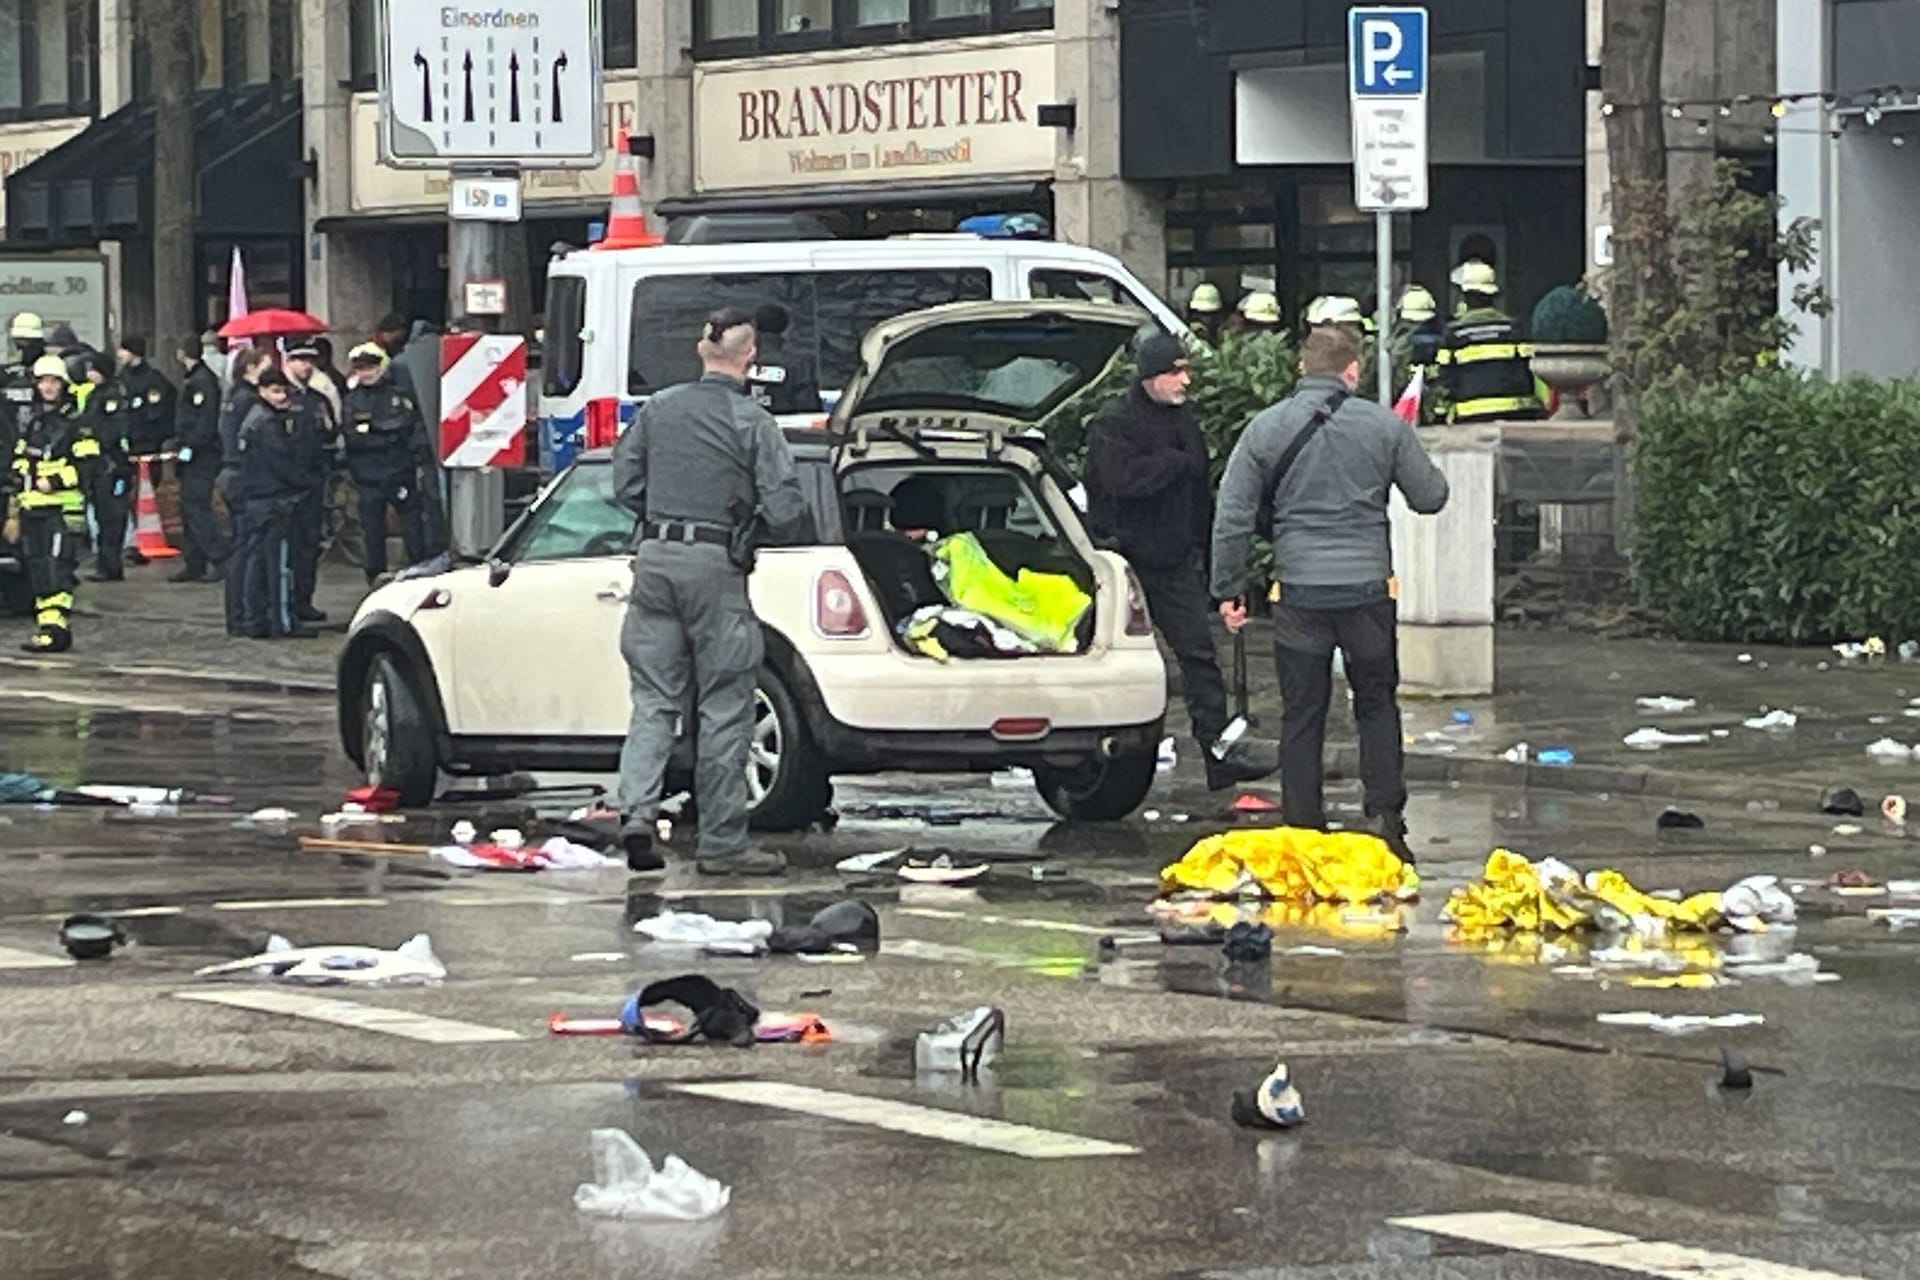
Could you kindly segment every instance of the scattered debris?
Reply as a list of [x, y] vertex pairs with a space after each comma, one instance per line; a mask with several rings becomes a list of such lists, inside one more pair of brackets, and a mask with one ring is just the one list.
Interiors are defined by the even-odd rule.
[[837, 871], [848, 874], [864, 874], [873, 872], [896, 860], [905, 856], [910, 850], [906, 847], [851, 856], [838, 861], [835, 865]]
[[991, 1064], [1004, 1047], [1006, 1020], [1003, 1010], [990, 1006], [980, 1006], [969, 1012], [960, 1014], [917, 1037], [915, 1048], [915, 1070], [922, 1073], [958, 1072], [964, 1082], [978, 1082], [982, 1068]]
[[955, 885], [971, 883], [987, 876], [990, 872], [990, 864], [983, 862], [968, 865], [956, 864], [950, 854], [942, 852], [929, 861], [909, 861], [898, 868], [897, 874], [900, 879], [917, 884]]
[[1232, 806], [1233, 811], [1242, 814], [1255, 814], [1280, 812], [1280, 805], [1270, 800], [1252, 793], [1244, 793], [1237, 797]]
[[1501, 755], [1501, 759], [1509, 763], [1523, 764], [1528, 762], [1531, 757], [1531, 749], [1529, 744], [1523, 741], [1511, 747]]
[[1636, 749], [1655, 749], [1666, 746], [1693, 745], [1708, 742], [1708, 735], [1698, 733], [1673, 733], [1653, 727], [1643, 727], [1628, 734], [1623, 740], [1625, 746]]
[[1798, 718], [1795, 713], [1779, 709], [1773, 709], [1766, 712], [1760, 716], [1743, 720], [1743, 726], [1749, 729], [1764, 731], [1791, 729], [1797, 726]]
[[1726, 957], [1725, 964], [1742, 979], [1768, 978], [1777, 979], [1789, 986], [1805, 986], [1838, 981], [1841, 975], [1822, 971], [1818, 959], [1807, 953], [1793, 953], [1779, 960], [1770, 960], [1732, 955]]
[[1816, 843], [1808, 846], [1808, 853], [1810, 857], [1817, 858], [1822, 858], [1826, 856], [1828, 851], [1824, 846]]
[[[627, 1033], [654, 1042], [685, 1042], [704, 1038], [744, 1048], [753, 1045], [760, 1010], [734, 989], [722, 987], [703, 975], [689, 974], [652, 983], [625, 1002], [618, 1019]], [[682, 1028], [676, 1033], [662, 1034], [654, 1012], [662, 1004], [676, 1005], [688, 1011], [686, 1019], [668, 1016]]]
[[376, 814], [398, 811], [401, 798], [397, 790], [381, 787], [364, 786], [348, 790], [343, 796], [342, 812]]
[[247, 821], [259, 825], [284, 825], [296, 820], [297, 816], [294, 812], [282, 807], [267, 807], [255, 811], [249, 815]]
[[1920, 658], [1920, 640], [1908, 639], [1900, 643], [1897, 648], [1897, 656], [1902, 663], [1910, 663]]
[[1169, 772], [1177, 767], [1177, 752], [1175, 740], [1171, 735], [1162, 739], [1158, 748], [1156, 768], [1160, 772]]
[[1828, 791], [1823, 797], [1821, 804], [1821, 811], [1829, 815], [1858, 817], [1864, 815], [1865, 810], [1864, 803], [1858, 792], [1851, 787], [1840, 787]]
[[1641, 710], [1659, 714], [1676, 714], [1691, 710], [1698, 704], [1695, 699], [1661, 695], [1636, 698], [1636, 706]]
[[1661, 937], [1673, 932], [1705, 932], [1725, 925], [1745, 931], [1793, 919], [1794, 903], [1773, 877], [1752, 877], [1721, 893], [1698, 893], [1678, 901], [1639, 890], [1618, 871], [1598, 869], [1583, 876], [1556, 858], [1533, 862], [1509, 850], [1497, 849], [1490, 855], [1480, 880], [1460, 887], [1450, 896], [1443, 913], [1464, 935], [1513, 932], [1571, 933], [1590, 930], [1641, 937]]
[[1892, 761], [1909, 760], [1915, 757], [1915, 748], [1900, 743], [1892, 738], [1883, 738], [1872, 743], [1866, 747], [1866, 754], [1876, 759]]
[[1571, 749], [1555, 747], [1541, 750], [1538, 754], [1538, 762], [1543, 765], [1559, 767], [1571, 766], [1575, 761], [1575, 756]]
[[692, 1222], [713, 1218], [730, 1204], [732, 1189], [686, 1165], [678, 1156], [669, 1155], [656, 1170], [644, 1149], [625, 1130], [596, 1128], [591, 1135], [595, 1182], [581, 1184], [574, 1193], [574, 1204], [581, 1213], [629, 1221]]
[[90, 1117], [86, 1111], [79, 1109], [74, 1109], [65, 1114], [63, 1118], [63, 1124], [71, 1127], [83, 1126], [89, 1122]]
[[1884, 819], [1895, 824], [1905, 824], [1907, 811], [1907, 802], [1903, 796], [1896, 794], [1889, 794], [1881, 801], [1881, 813]]
[[1835, 836], [1847, 837], [1856, 836], [1862, 833], [1863, 828], [1857, 824], [1847, 823], [1835, 824], [1831, 831]]
[[1791, 894], [1781, 887], [1777, 876], [1752, 876], [1737, 882], [1720, 895], [1719, 911], [1727, 924], [1743, 932], [1761, 932], [1770, 924], [1792, 924], [1797, 918], [1797, 906]]
[[477, 830], [472, 822], [463, 819], [456, 822], [451, 829], [451, 838], [458, 845], [471, 845], [477, 838]]
[[1698, 814], [1670, 807], [1659, 814], [1656, 820], [1656, 829], [1661, 830], [1697, 830], [1704, 829], [1706, 824]]
[[1843, 889], [1855, 889], [1873, 887], [1874, 881], [1869, 873], [1859, 868], [1831, 873], [1822, 884], [1823, 888], [1832, 890]]
[[1301, 944], [1283, 950], [1278, 954], [1288, 957], [1311, 958], [1332, 958], [1344, 956], [1344, 952], [1337, 948], [1311, 944]]
[[1367, 834], [1280, 827], [1226, 832], [1197, 842], [1180, 861], [1163, 869], [1160, 876], [1162, 894], [1188, 889], [1220, 898], [1263, 896], [1294, 903], [1335, 902], [1361, 904], [1379, 898], [1410, 898], [1418, 892], [1419, 876], [1413, 867], [1402, 862], [1379, 837]]
[[760, 919], [742, 921], [721, 921], [704, 914], [668, 910], [657, 916], [635, 922], [634, 931], [661, 945], [695, 947], [717, 954], [757, 955], [765, 951], [775, 926], [769, 921]]
[[1742, 665], [1751, 664], [1754, 660], [1752, 653], [1742, 653], [1737, 656], [1736, 661]]
[[1645, 1029], [1669, 1035], [1683, 1035], [1709, 1029], [1735, 1029], [1765, 1024], [1764, 1015], [1740, 1013], [1717, 1015], [1664, 1015], [1646, 1011], [1598, 1014], [1597, 1021], [1601, 1024]]
[[1749, 1064], [1741, 1055], [1730, 1049], [1722, 1047], [1721, 1052], [1722, 1075], [1719, 1084], [1720, 1089], [1732, 1091], [1747, 1091], [1753, 1088], [1753, 1080]]
[[768, 939], [768, 946], [774, 953], [825, 956], [838, 951], [852, 953], [877, 950], [880, 939], [879, 919], [872, 906], [859, 899], [847, 898], [822, 908], [804, 925], [786, 925], [774, 930]]
[[1292, 1081], [1286, 1064], [1282, 1062], [1252, 1091], [1235, 1091], [1231, 1099], [1230, 1114], [1236, 1124], [1246, 1128], [1281, 1130], [1297, 1128], [1306, 1122], [1303, 1101]]
[[628, 954], [624, 952], [582, 952], [572, 954], [569, 958], [572, 962], [581, 963], [619, 963], [629, 959]]
[[1264, 924], [1252, 924], [1242, 921], [1231, 926], [1226, 933], [1223, 949], [1228, 959], [1235, 962], [1257, 962], [1269, 959], [1272, 953], [1273, 930]]
[[456, 866], [471, 869], [518, 872], [596, 870], [624, 865], [620, 860], [556, 835], [537, 848], [528, 848], [521, 844], [508, 844], [490, 839], [488, 843], [439, 845], [430, 851], [431, 858]]
[[428, 935], [421, 932], [392, 951], [344, 943], [298, 948], [280, 934], [271, 936], [262, 952], [244, 959], [204, 967], [195, 971], [195, 977], [216, 977], [243, 974], [314, 985], [364, 985], [436, 982], [448, 976], [444, 965], [433, 952]]
[[1452, 723], [1457, 726], [1466, 727], [1475, 724], [1475, 718], [1472, 712], [1463, 708], [1455, 708], [1452, 713]]
[[78, 914], [67, 917], [62, 923], [59, 934], [63, 947], [72, 958], [78, 961], [108, 960], [116, 946], [124, 945], [127, 940], [124, 931], [112, 920], [94, 914]]
[[1713, 973], [1696, 971], [1673, 974], [1649, 975], [1632, 977], [1627, 980], [1627, 986], [1643, 989], [1672, 989], [1695, 990], [1711, 989], [1726, 985], [1726, 980]]
[[1858, 661], [1863, 659], [1884, 657], [1887, 651], [1885, 642], [1881, 637], [1873, 636], [1859, 642], [1845, 642], [1833, 645], [1832, 649], [1840, 658], [1844, 662]]

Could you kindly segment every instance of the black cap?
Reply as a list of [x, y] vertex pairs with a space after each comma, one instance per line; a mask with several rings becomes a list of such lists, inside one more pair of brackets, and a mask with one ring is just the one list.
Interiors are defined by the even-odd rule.
[[279, 368], [269, 367], [258, 376], [256, 387], [263, 389], [273, 386], [285, 388], [291, 384], [283, 372]]
[[1170, 373], [1188, 358], [1186, 352], [1178, 340], [1169, 334], [1157, 332], [1150, 335], [1141, 342], [1137, 358], [1138, 376], [1142, 382]]
[[302, 340], [294, 343], [288, 347], [285, 353], [286, 358], [300, 358], [314, 360], [319, 359], [319, 352], [313, 340]]
[[754, 316], [745, 310], [735, 307], [727, 307], [714, 312], [709, 316], [703, 336], [708, 342], [719, 343], [728, 331], [743, 326], [753, 326], [755, 322]]
[[407, 319], [401, 314], [397, 312], [389, 312], [380, 319], [375, 327], [375, 332], [388, 332], [407, 333], [410, 327]]
[[146, 337], [139, 335], [129, 335], [122, 338], [119, 344], [120, 348], [142, 359], [146, 358], [148, 351]]

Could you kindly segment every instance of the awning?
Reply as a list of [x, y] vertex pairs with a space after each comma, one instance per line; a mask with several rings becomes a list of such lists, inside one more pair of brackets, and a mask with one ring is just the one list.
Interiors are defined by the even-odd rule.
[[1046, 198], [1051, 183], [1031, 179], [966, 184], [939, 184], [817, 188], [778, 193], [736, 194], [727, 193], [667, 198], [659, 201], [655, 212], [667, 218], [698, 214], [741, 212], [780, 212], [848, 207], [893, 207], [993, 202], [1022, 203]]
[[[6, 238], [10, 246], [89, 247], [107, 239], [139, 239], [153, 232], [154, 109], [151, 104], [131, 104], [99, 120], [8, 177], [6, 184]], [[197, 176], [195, 234], [225, 237], [298, 235], [302, 221], [301, 92], [298, 80], [200, 92], [192, 108]]]
[[[314, 229], [323, 234], [348, 233], [376, 233], [394, 229], [419, 229], [445, 226], [450, 219], [444, 210], [414, 210], [398, 212], [369, 212], [330, 216], [316, 220]], [[571, 221], [590, 222], [605, 219], [609, 205], [604, 198], [592, 201], [523, 205], [521, 224], [549, 221]]]

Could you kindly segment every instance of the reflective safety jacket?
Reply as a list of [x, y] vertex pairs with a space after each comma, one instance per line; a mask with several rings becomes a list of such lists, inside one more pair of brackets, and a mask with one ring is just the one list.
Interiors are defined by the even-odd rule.
[[1448, 327], [1434, 359], [1439, 382], [1449, 404], [1448, 421], [1471, 422], [1504, 419], [1535, 419], [1544, 415], [1531, 370], [1532, 346], [1523, 340], [1515, 323], [1503, 313], [1489, 307], [1462, 312]]
[[11, 465], [18, 506], [22, 512], [58, 510], [71, 522], [84, 518], [85, 502], [81, 470], [97, 465], [100, 456], [98, 442], [82, 435], [73, 401], [64, 398], [57, 406], [38, 405], [15, 443]]

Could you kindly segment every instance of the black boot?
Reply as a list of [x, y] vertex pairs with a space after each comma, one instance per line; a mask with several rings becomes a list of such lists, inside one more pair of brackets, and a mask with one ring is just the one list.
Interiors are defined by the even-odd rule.
[[653, 847], [653, 837], [644, 830], [634, 829], [622, 833], [621, 842], [630, 872], [647, 873], [662, 871], [666, 866], [664, 859]]
[[1279, 744], [1269, 739], [1242, 737], [1230, 747], [1223, 758], [1216, 757], [1210, 748], [1203, 747], [1207, 784], [1210, 791], [1223, 791], [1236, 785], [1260, 780], [1270, 776], [1279, 769]]
[[1409, 865], [1415, 865], [1417, 860], [1407, 841], [1407, 827], [1402, 813], [1395, 812], [1386, 814], [1368, 815], [1362, 829], [1382, 839], [1399, 859]]

